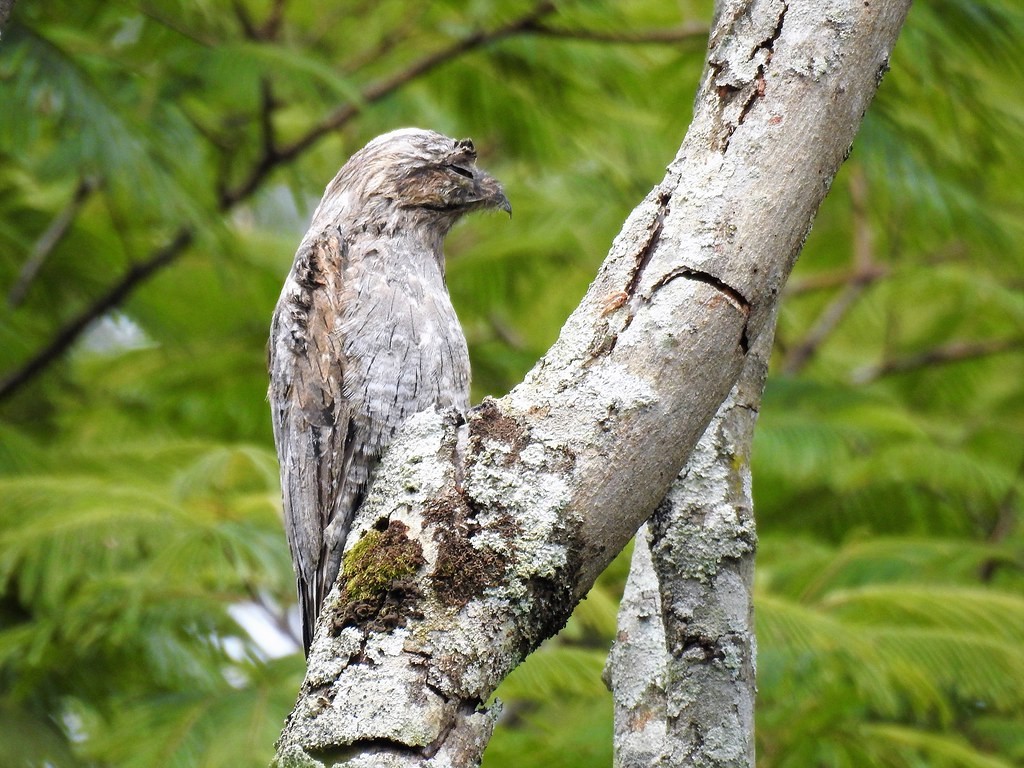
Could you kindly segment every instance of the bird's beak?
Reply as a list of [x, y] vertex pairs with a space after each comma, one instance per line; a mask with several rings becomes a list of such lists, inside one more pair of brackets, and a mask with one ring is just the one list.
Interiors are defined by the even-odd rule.
[[505, 197], [505, 193], [498, 196], [498, 201], [495, 205], [496, 208], [499, 208], [509, 215], [509, 218], [512, 218], [512, 205], [509, 201], [509, 199]]
[[502, 210], [511, 216], [512, 210], [511, 204], [504, 192], [502, 185], [493, 177], [482, 171], [478, 171], [476, 189], [478, 201], [485, 206]]
[[497, 197], [495, 207], [506, 212], [511, 218], [512, 212], [512, 207], [510, 202], [504, 192], [501, 192]]

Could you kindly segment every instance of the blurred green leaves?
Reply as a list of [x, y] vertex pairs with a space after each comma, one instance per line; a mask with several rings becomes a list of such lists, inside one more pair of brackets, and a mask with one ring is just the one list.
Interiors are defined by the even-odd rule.
[[[267, 635], [286, 632], [294, 582], [279, 518], [277, 477], [265, 400], [264, 348], [269, 317], [295, 247], [321, 191], [348, 155], [375, 134], [408, 124], [475, 138], [483, 165], [503, 180], [516, 209], [513, 220], [482, 216], [461, 225], [447, 241], [449, 286], [470, 342], [476, 398], [505, 393], [547, 348], [588, 284], [624, 217], [658, 179], [682, 139], [703, 61], [703, 41], [691, 31], [710, 18], [710, 3], [521, 2], [296, 4], [269, 0], [18, 3], [0, 44], [0, 288], [25, 282], [22, 302], [0, 301], [0, 380], [20, 369], [77, 320], [96, 321], [0, 404], [0, 745], [15, 766], [232, 766], [265, 764], [303, 671], [297, 653], [273, 660]], [[945, 0], [915, 5], [885, 81], [811, 234], [781, 312], [776, 359], [752, 456], [761, 544], [756, 598], [760, 649], [759, 764], [766, 766], [1008, 766], [1024, 762], [1022, 484], [1024, 480], [1024, 195], [1021, 178], [1024, 11], [1017, 0]], [[498, 694], [506, 709], [485, 765], [589, 766], [609, 764], [611, 704], [598, 679], [628, 561], [622, 555], [562, 633], [512, 674]], [[115, 315], [98, 303], [183, 231], [191, 242], [117, 299]]]

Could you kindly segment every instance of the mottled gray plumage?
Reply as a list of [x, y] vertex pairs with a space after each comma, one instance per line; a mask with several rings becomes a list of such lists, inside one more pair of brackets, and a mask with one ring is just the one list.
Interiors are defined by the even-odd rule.
[[347, 533], [379, 456], [401, 426], [414, 413], [435, 407], [467, 409], [470, 372], [466, 343], [446, 289], [442, 244], [447, 232], [464, 213], [481, 208], [511, 209], [499, 182], [477, 168], [473, 143], [418, 129], [402, 129], [378, 137], [350, 158], [327, 188], [298, 251], [274, 313], [269, 346], [270, 397], [281, 476], [286, 530], [297, 578], [306, 654], [323, 600], [337, 577]]

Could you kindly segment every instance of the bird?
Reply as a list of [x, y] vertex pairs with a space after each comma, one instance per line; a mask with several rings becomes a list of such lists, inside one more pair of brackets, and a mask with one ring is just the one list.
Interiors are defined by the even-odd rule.
[[447, 290], [443, 241], [454, 224], [469, 212], [486, 209], [512, 211], [501, 183], [478, 167], [474, 142], [423, 129], [405, 128], [380, 135], [350, 157], [329, 183], [295, 255], [272, 317], [268, 346], [269, 398], [280, 470], [284, 523], [296, 577], [304, 653], [308, 657], [322, 603], [336, 580], [350, 527], [383, 451], [410, 416], [428, 409], [469, 408], [470, 367], [467, 344]]

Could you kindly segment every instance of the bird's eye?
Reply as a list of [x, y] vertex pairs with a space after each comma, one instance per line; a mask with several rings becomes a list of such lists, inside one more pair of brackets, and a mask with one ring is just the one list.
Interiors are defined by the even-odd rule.
[[452, 164], [447, 166], [449, 170], [457, 174], [466, 178], [473, 179], [473, 173], [469, 170], [460, 166]]

